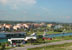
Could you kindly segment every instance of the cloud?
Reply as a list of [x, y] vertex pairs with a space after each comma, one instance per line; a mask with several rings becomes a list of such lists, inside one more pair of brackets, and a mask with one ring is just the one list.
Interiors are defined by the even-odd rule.
[[7, 3], [7, 0], [0, 0], [0, 3], [4, 5], [5, 4]]
[[31, 4], [36, 4], [36, 0], [0, 0], [0, 3], [4, 4], [13, 3], [20, 3]]
[[48, 8], [41, 8], [44, 10], [48, 11]]
[[28, 6], [36, 4], [38, 2], [35, 0], [0, 0], [0, 4], [12, 7], [12, 9], [16, 9], [17, 7], [21, 5], [27, 6], [30, 5]]
[[15, 4], [11, 6], [11, 9], [15, 10], [16, 8], [17, 10], [17, 5]]
[[23, 0], [24, 3], [29, 4], [36, 4], [36, 0]]

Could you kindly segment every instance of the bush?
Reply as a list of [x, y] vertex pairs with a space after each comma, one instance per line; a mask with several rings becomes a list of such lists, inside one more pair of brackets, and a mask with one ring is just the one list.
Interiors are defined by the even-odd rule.
[[54, 32], [62, 32], [64, 30], [59, 29], [55, 29]]
[[29, 38], [28, 43], [32, 43], [30, 44], [35, 43], [38, 41], [34, 39], [30, 39]]
[[38, 38], [43, 38], [43, 36], [42, 35], [38, 35]]
[[3, 44], [0, 50], [5, 50], [5, 44]]

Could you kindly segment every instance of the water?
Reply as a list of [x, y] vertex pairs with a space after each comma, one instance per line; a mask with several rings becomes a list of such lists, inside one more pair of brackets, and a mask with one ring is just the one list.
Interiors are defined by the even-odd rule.
[[8, 42], [8, 39], [0, 39], [0, 43], [4, 42]]
[[0, 43], [3, 42], [7, 42], [8, 40], [8, 38], [23, 38], [27, 35], [26, 34], [25, 32], [0, 32]]
[[46, 35], [43, 37], [47, 37], [51, 38], [56, 37], [68, 36], [72, 36], [72, 33], [62, 33], [58, 34], [54, 34]]

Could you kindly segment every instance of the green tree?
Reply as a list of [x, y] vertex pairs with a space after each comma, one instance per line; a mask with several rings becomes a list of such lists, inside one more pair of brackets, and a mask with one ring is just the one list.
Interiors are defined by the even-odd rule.
[[3, 44], [0, 50], [5, 50], [5, 44]]
[[33, 43], [33, 39], [32, 38], [27, 41], [32, 44]]

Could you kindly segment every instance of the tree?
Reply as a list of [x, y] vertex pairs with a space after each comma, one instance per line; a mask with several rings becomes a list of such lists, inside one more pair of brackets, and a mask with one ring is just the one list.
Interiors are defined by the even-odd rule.
[[5, 44], [3, 44], [1, 48], [1, 50], [5, 50]]
[[33, 43], [33, 39], [32, 38], [27, 41], [32, 44]]

